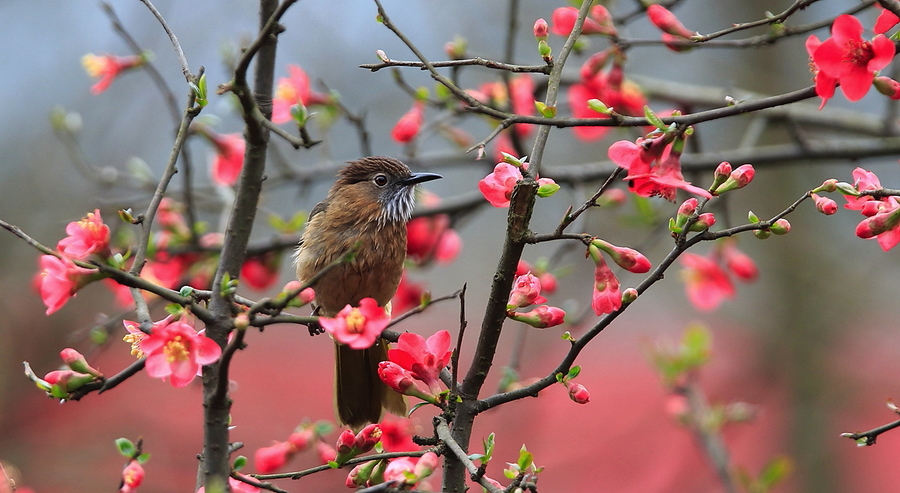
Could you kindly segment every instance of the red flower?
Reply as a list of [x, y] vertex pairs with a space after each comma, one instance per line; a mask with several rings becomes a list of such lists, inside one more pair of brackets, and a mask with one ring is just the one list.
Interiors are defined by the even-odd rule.
[[[879, 190], [883, 188], [879, 179], [875, 174], [860, 167], [856, 167], [852, 173], [854, 181], [853, 185], [859, 192]], [[878, 201], [874, 197], [868, 196], [857, 196], [845, 195], [846, 203], [844, 207], [851, 210], [862, 210], [867, 202]], [[881, 200], [880, 202], [886, 203], [893, 207], [893, 198], [889, 197]]]
[[221, 135], [210, 132], [209, 138], [212, 140], [216, 151], [211, 167], [212, 180], [219, 186], [233, 186], [237, 181], [241, 172], [246, 146], [245, 141], [241, 134], [234, 133]]
[[347, 345], [354, 349], [366, 349], [373, 345], [390, 321], [390, 315], [371, 298], [363, 298], [357, 308], [348, 304], [334, 318], [320, 317], [319, 322], [324, 329], [328, 332], [339, 342]]
[[131, 493], [135, 492], [142, 482], [144, 478], [144, 471], [138, 460], [131, 460], [122, 471], [122, 484], [120, 488], [120, 493]]
[[426, 383], [434, 395], [440, 393], [439, 378], [440, 371], [449, 364], [451, 353], [450, 345], [451, 339], [449, 332], [445, 330], [441, 330], [426, 339], [417, 334], [409, 332], [400, 335], [396, 348], [388, 351], [388, 359], [411, 373], [413, 377]]
[[292, 120], [291, 107], [298, 104], [306, 106], [314, 104], [327, 102], [327, 97], [311, 91], [308, 77], [301, 67], [292, 64], [288, 66], [289, 77], [279, 78], [273, 99], [271, 122], [278, 124], [286, 123]]
[[202, 366], [215, 362], [221, 354], [221, 349], [216, 342], [195, 330], [193, 326], [182, 321], [173, 321], [171, 316], [154, 324], [152, 333], [140, 341], [140, 348], [146, 355], [146, 371], [150, 377], [165, 379], [171, 376], [171, 384], [177, 388], [184, 387], [199, 374]]
[[[532, 77], [528, 74], [520, 74], [511, 77], [509, 82], [510, 100], [513, 113], [520, 115], [534, 115], [536, 111], [534, 96], [535, 85]], [[528, 135], [533, 128], [530, 124], [516, 124], [514, 127], [518, 135], [523, 137]]]
[[274, 472], [283, 467], [293, 454], [295, 450], [290, 442], [274, 442], [271, 446], [258, 448], [254, 454], [254, 464], [257, 471], [262, 474], [266, 474]]
[[[588, 35], [593, 34], [601, 34], [612, 35], [616, 34], [616, 30], [612, 23], [612, 19], [608, 10], [600, 4], [592, 7], [588, 17], [584, 21], [582, 28], [582, 34]], [[573, 30], [579, 11], [573, 7], [562, 7], [554, 10], [552, 17], [552, 25], [551, 32], [560, 36], [568, 36]]]
[[868, 91], [873, 81], [875, 72], [885, 67], [893, 58], [895, 51], [893, 43], [883, 35], [878, 35], [870, 41], [866, 41], [861, 38], [863, 26], [857, 18], [845, 14], [837, 17], [832, 26], [832, 36], [824, 41], [811, 56], [817, 69], [836, 79], [840, 82], [841, 89], [849, 100], [854, 101], [861, 99]]
[[382, 432], [381, 441], [386, 452], [394, 452], [418, 450], [419, 446], [412, 441], [412, 436], [411, 423], [408, 419], [398, 420], [385, 420], [380, 423], [380, 427]]
[[838, 79], [827, 74], [819, 69], [813, 60], [813, 55], [817, 49], [821, 46], [821, 42], [816, 35], [810, 35], [807, 39], [805, 45], [808, 54], [810, 58], [810, 69], [814, 76], [814, 82], [816, 90], [816, 94], [822, 99], [819, 109], [823, 108], [829, 98], [834, 97], [835, 89], [838, 83]]
[[281, 257], [274, 253], [269, 253], [261, 256], [251, 257], [246, 259], [241, 269], [240, 277], [249, 288], [256, 290], [264, 290], [270, 287], [278, 280]]
[[500, 162], [495, 167], [492, 173], [479, 181], [478, 188], [487, 200], [495, 207], [509, 207], [510, 199], [513, 190], [517, 182], [522, 179], [522, 174], [518, 167], [508, 163]]
[[110, 234], [109, 227], [103, 223], [99, 209], [95, 209], [94, 213], [89, 213], [79, 221], [69, 223], [66, 228], [67, 237], [61, 240], [56, 248], [68, 257], [82, 259], [94, 253], [103, 255], [108, 253]]
[[898, 24], [900, 20], [897, 15], [879, 5], [882, 9], [882, 10], [877, 19], [874, 28], [875, 34], [883, 34]]
[[516, 278], [513, 285], [509, 298], [507, 308], [509, 310], [546, 302], [548, 300], [541, 295], [541, 285], [540, 280], [529, 272]]
[[859, 223], [856, 229], [856, 235], [861, 238], [866, 239], [877, 238], [878, 243], [884, 251], [890, 250], [900, 242], [900, 206], [890, 209], [885, 210], [865, 219]]
[[121, 57], [109, 55], [98, 56], [93, 54], [87, 54], [82, 57], [82, 64], [89, 76], [94, 77], [98, 77], [101, 79], [91, 87], [91, 93], [98, 94], [106, 90], [117, 76], [125, 70], [142, 66], [147, 61], [144, 57], [140, 55]]
[[726, 240], [722, 243], [721, 252], [725, 265], [730, 272], [735, 275], [738, 279], [749, 282], [756, 280], [758, 276], [758, 268], [750, 257], [737, 248], [735, 241]]
[[683, 272], [688, 298], [693, 305], [700, 310], [707, 311], [715, 309], [726, 298], [732, 298], [735, 294], [734, 286], [720, 265], [709, 258], [690, 253], [683, 253], [680, 258], [682, 264], [685, 268]]
[[629, 171], [628, 175], [623, 179], [628, 181], [630, 190], [640, 196], [650, 197], [658, 195], [670, 201], [674, 200], [676, 188], [681, 188], [690, 193], [708, 198], [712, 196], [708, 191], [684, 181], [681, 171], [680, 158], [680, 152], [675, 152], [661, 137], [648, 142], [639, 138], [636, 144], [628, 141], [617, 141], [608, 148], [608, 156], [619, 166]]
[[50, 255], [42, 255], [40, 259], [40, 292], [42, 300], [47, 307], [46, 314], [50, 315], [60, 309], [79, 289], [95, 279], [97, 274], [95, 270], [78, 267], [69, 258], [60, 258]]
[[392, 308], [396, 313], [400, 314], [404, 313], [413, 308], [417, 307], [421, 302], [424, 289], [422, 284], [410, 281], [404, 269], [397, 291], [391, 301]]
[[419, 132], [424, 119], [424, 102], [416, 100], [413, 104], [412, 108], [400, 118], [391, 131], [391, 136], [397, 143], [405, 144], [411, 141]]
[[590, 395], [587, 389], [583, 385], [576, 383], [569, 383], [568, 388], [568, 394], [570, 398], [575, 402], [580, 404], [584, 404], [588, 403], [590, 399]]

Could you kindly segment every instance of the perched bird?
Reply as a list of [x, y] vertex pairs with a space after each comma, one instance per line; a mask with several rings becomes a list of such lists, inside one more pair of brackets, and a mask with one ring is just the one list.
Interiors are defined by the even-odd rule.
[[[298, 279], [302, 282], [310, 279], [323, 268], [357, 247], [354, 259], [332, 268], [314, 285], [316, 314], [332, 318], [348, 304], [355, 306], [364, 298], [374, 298], [381, 307], [387, 305], [397, 290], [401, 276], [407, 248], [407, 224], [415, 204], [414, 189], [416, 184], [440, 178], [436, 173], [412, 173], [404, 163], [390, 157], [365, 157], [341, 169], [326, 198], [312, 209], [295, 255]], [[393, 391], [380, 380], [377, 373], [378, 363], [386, 359], [387, 342], [379, 339], [373, 347], [357, 351], [336, 341], [335, 390], [335, 406], [338, 420], [355, 429], [380, 420], [384, 409], [399, 415], [405, 414], [406, 406], [403, 396]]]

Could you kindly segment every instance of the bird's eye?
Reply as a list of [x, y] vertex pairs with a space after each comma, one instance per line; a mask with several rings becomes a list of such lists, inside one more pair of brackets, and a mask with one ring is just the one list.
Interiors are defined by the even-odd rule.
[[388, 182], [389, 181], [387, 175], [386, 175], [382, 173], [375, 175], [373, 179], [374, 184], [379, 187], [384, 187]]

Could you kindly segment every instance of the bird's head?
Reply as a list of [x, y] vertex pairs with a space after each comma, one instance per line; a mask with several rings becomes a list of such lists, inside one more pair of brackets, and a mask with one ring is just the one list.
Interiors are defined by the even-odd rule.
[[330, 195], [336, 194], [369, 204], [379, 203], [380, 208], [379, 223], [405, 222], [409, 220], [415, 205], [414, 189], [416, 184], [441, 178], [441, 175], [430, 173], [412, 173], [406, 165], [398, 160], [387, 157], [367, 157], [351, 162], [339, 171], [339, 177]]

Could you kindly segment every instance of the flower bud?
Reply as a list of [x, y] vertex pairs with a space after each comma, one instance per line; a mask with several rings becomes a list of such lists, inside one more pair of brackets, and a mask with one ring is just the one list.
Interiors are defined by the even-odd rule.
[[834, 192], [838, 189], [837, 185], [838, 181], [832, 178], [832, 179], [825, 180], [821, 186], [814, 191], [818, 192]]
[[639, 252], [633, 249], [625, 247], [618, 247], [600, 239], [595, 239], [592, 243], [598, 248], [607, 253], [616, 264], [629, 271], [635, 273], [645, 273], [650, 270], [651, 264], [647, 258]]
[[536, 328], [546, 328], [561, 325], [564, 321], [565, 313], [562, 309], [545, 305], [541, 305], [526, 313], [509, 312], [508, 317], [517, 321], [523, 322]]
[[662, 31], [671, 35], [689, 39], [696, 34], [686, 29], [672, 12], [660, 5], [654, 4], [647, 7], [647, 15], [651, 22]]
[[622, 293], [622, 304], [630, 303], [636, 300], [639, 295], [638, 291], [634, 288], [626, 288]]
[[316, 451], [319, 457], [320, 461], [324, 464], [333, 461], [337, 458], [337, 454], [335, 449], [329, 445], [322, 441], [316, 441]]
[[378, 367], [378, 373], [381, 380], [394, 390], [400, 393], [405, 394], [407, 390], [414, 386], [413, 377], [409, 372], [394, 362], [388, 361], [381, 361]]
[[314, 428], [312, 425], [305, 424], [300, 426], [289, 436], [287, 441], [291, 444], [296, 451], [301, 451], [307, 448], [312, 442], [316, 436]]
[[884, 203], [880, 201], [875, 200], [864, 201], [860, 209], [861, 214], [867, 217], [873, 216], [883, 211], [884, 207]]
[[897, 81], [885, 76], [879, 76], [874, 78], [873, 84], [877, 91], [895, 100], [900, 99], [900, 85]]
[[697, 221], [691, 225], [690, 231], [699, 232], [703, 231], [709, 228], [716, 223], [716, 219], [713, 213], [709, 212], [707, 213], [703, 213], [699, 215]]
[[365, 427], [356, 435], [354, 447], [358, 450], [358, 453], [363, 453], [372, 449], [381, 439], [382, 431], [378, 424], [370, 424]]
[[714, 173], [714, 179], [713, 183], [710, 187], [710, 189], [714, 190], [727, 180], [733, 171], [731, 165], [726, 161], [722, 161], [717, 167]]
[[754, 234], [757, 238], [762, 240], [766, 239], [771, 235], [770, 231], [761, 229], [759, 230], [754, 230]]
[[575, 383], [568, 383], [568, 393], [570, 398], [575, 402], [580, 404], [584, 404], [588, 403], [590, 399], [590, 395], [587, 389], [583, 385]]
[[250, 326], [250, 321], [249, 316], [245, 313], [240, 313], [235, 317], [234, 321], [234, 325], [235, 329], [239, 330], [243, 330]]
[[834, 215], [837, 211], [837, 206], [836, 202], [832, 199], [827, 197], [823, 197], [813, 193], [811, 196], [815, 203], [816, 209], [820, 212], [826, 215]]
[[561, 187], [557, 184], [550, 178], [541, 178], [537, 180], [539, 187], [537, 191], [537, 196], [543, 198], [549, 197], [558, 191]]
[[65, 364], [73, 371], [93, 376], [99, 378], [104, 376], [100, 372], [90, 366], [83, 355], [77, 351], [71, 348], [66, 348], [60, 352], [60, 355]]
[[790, 231], [791, 227], [790, 223], [785, 219], [781, 218], [783, 219], [779, 219], [773, 224], [769, 228], [772, 233], [778, 235], [782, 235], [786, 234]]
[[541, 295], [541, 284], [539, 279], [530, 273], [517, 277], [514, 283], [508, 302], [507, 309], [510, 310], [518, 308], [546, 302], [546, 298]]
[[419, 458], [413, 471], [417, 478], [418, 479], [422, 479], [431, 475], [438, 465], [438, 460], [437, 455], [433, 452], [428, 452]]
[[535, 22], [533, 26], [533, 33], [535, 37], [538, 41], [545, 41], [548, 37], [549, 30], [549, 26], [546, 20], [542, 18], [538, 18]]
[[681, 233], [690, 217], [696, 212], [699, 203], [697, 199], [693, 197], [686, 200], [680, 205], [675, 218], [670, 220], [669, 229], [674, 233]]
[[751, 182], [755, 174], [754, 168], [749, 164], [745, 164], [733, 170], [727, 179], [719, 186], [714, 190], [713, 194], [716, 195], [729, 191], [741, 188], [745, 186]]
[[266, 474], [273, 472], [283, 467], [290, 457], [293, 452], [293, 448], [289, 442], [275, 442], [270, 446], [261, 448], [256, 450], [254, 457], [254, 465], [258, 473]]
[[356, 441], [356, 435], [351, 430], [347, 429], [340, 434], [335, 446], [338, 456], [343, 456], [349, 454], [354, 448]]
[[865, 219], [859, 223], [856, 229], [856, 235], [861, 238], [866, 239], [871, 238], [895, 228], [900, 221], [900, 207], [894, 209], [879, 213]]

